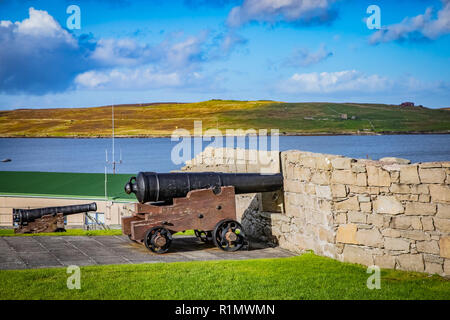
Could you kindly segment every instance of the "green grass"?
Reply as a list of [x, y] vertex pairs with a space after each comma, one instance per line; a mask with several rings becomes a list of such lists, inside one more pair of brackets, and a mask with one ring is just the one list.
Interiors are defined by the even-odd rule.
[[[364, 132], [379, 133], [423, 132], [441, 132], [450, 130], [450, 110], [432, 109], [381, 104], [351, 103], [286, 103], [266, 101], [211, 100], [197, 103], [118, 106], [115, 110], [115, 132], [117, 136], [170, 136], [176, 128], [183, 128], [193, 132], [194, 120], [201, 120], [203, 129], [219, 128], [224, 134], [226, 129], [265, 129], [278, 128], [281, 133], [300, 134], [314, 134], [323, 133], [336, 134]], [[0, 136], [7, 137], [94, 137], [111, 135], [111, 106], [90, 108], [21, 109], [8, 111], [0, 111]], [[356, 116], [355, 120], [342, 120], [340, 114], [347, 114], [349, 118]]]
[[[15, 234], [13, 229], [0, 229], [0, 236], [5, 236], [9, 237], [14, 236], [107, 236], [122, 235], [122, 231], [120, 229], [100, 230], [94, 230], [72, 229], [67, 229], [66, 232], [39, 233], [27, 234]], [[195, 234], [193, 230], [185, 230], [187, 231], [175, 233], [178, 235], [186, 235], [190, 236]]]
[[437, 276], [389, 270], [381, 270], [381, 290], [369, 290], [365, 284], [370, 275], [366, 273], [366, 268], [360, 265], [345, 263], [308, 253], [301, 256], [287, 258], [235, 261], [216, 261], [125, 265], [91, 266], [81, 268], [81, 290], [67, 290], [66, 283], [68, 275], [65, 268], [0, 271], [0, 300], [13, 299], [234, 299], [238, 300], [253, 299], [450, 299], [450, 281]]
[[122, 235], [122, 231], [120, 229], [100, 230], [94, 230], [72, 229], [67, 229], [66, 232], [39, 233], [27, 234], [15, 234], [13, 229], [0, 229], [0, 236], [7, 236], [5, 237], [18, 236], [107, 236]]

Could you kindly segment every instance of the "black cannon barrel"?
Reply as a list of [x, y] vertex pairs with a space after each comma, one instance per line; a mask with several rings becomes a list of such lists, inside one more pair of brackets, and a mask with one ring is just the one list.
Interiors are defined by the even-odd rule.
[[204, 172], [184, 172], [168, 173], [141, 172], [135, 177], [131, 177], [129, 181], [125, 186], [126, 194], [135, 193], [137, 200], [141, 203], [161, 201], [166, 201], [174, 198], [186, 196], [189, 191], [200, 189], [209, 189], [217, 190], [223, 186], [234, 186], [236, 194], [263, 192], [273, 191], [281, 189], [283, 185], [283, 178], [281, 174], [236, 173]]
[[36, 219], [40, 218], [45, 215], [55, 215], [61, 212], [64, 216], [84, 212], [95, 211], [97, 210], [97, 206], [95, 202], [87, 204], [75, 205], [53, 207], [49, 207], [33, 209], [13, 209], [13, 221], [21, 224], [25, 222], [30, 222]]

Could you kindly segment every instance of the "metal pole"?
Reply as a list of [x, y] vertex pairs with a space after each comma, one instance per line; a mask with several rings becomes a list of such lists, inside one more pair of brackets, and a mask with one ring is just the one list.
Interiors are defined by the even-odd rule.
[[113, 174], [115, 174], [115, 145], [114, 136], [115, 132], [114, 123], [114, 103], [112, 106], [112, 152], [113, 170]]

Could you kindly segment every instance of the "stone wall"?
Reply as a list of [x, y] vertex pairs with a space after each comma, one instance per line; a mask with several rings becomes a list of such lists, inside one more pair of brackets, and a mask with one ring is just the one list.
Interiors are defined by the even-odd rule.
[[252, 236], [275, 241], [282, 247], [298, 252], [313, 250], [317, 254], [348, 262], [413, 271], [450, 275], [450, 162], [436, 162], [412, 164], [402, 159], [388, 158], [378, 161], [346, 158], [341, 156], [312, 153], [293, 150], [264, 156], [262, 161], [254, 161], [255, 155], [250, 160], [250, 154], [243, 158], [237, 155], [245, 151], [209, 149], [188, 163], [182, 170], [237, 172], [282, 172], [284, 177], [284, 194], [278, 196], [269, 194], [245, 195], [236, 198], [244, 229], [248, 226]]

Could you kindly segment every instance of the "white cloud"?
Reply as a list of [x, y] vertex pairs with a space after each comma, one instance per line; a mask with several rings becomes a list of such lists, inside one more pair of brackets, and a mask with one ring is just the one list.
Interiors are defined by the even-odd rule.
[[80, 74], [75, 78], [75, 82], [79, 88], [98, 89], [131, 89], [136, 90], [186, 86], [192, 86], [200, 83], [203, 77], [199, 72], [189, 72], [185, 73], [180, 71], [168, 72], [159, 71], [150, 66], [143, 67], [141, 66], [137, 68], [115, 69], [104, 71], [90, 71]]
[[[32, 6], [29, 10], [29, 18], [23, 20], [22, 22], [18, 21], [14, 23], [14, 33], [19, 34], [24, 36], [27, 35], [40, 38], [51, 39], [58, 39], [69, 44], [76, 46], [77, 42], [71, 35], [71, 34], [61, 27], [57, 21], [50, 15], [46, 11], [40, 10], [35, 10]], [[8, 25], [8, 22], [12, 26], [11, 22], [9, 21], [2, 21], [2, 26], [4, 22]]]
[[152, 55], [152, 51], [148, 46], [142, 45], [131, 39], [100, 39], [97, 43], [94, 51], [91, 56], [92, 59], [106, 66], [131, 66], [136, 65], [145, 61]]
[[224, 58], [240, 44], [246, 44], [242, 38], [233, 33], [216, 35], [203, 31], [196, 35], [170, 34], [164, 41], [151, 45], [128, 38], [122, 39], [94, 39], [83, 37], [78, 38], [66, 30], [46, 11], [29, 8], [29, 17], [21, 21], [0, 21], [0, 93], [14, 94], [27, 93], [41, 95], [51, 92], [61, 92], [72, 89], [76, 86], [106, 88], [129, 87], [149, 88], [167, 86], [191, 85], [191, 79], [198, 79], [203, 67], [203, 63]]
[[227, 21], [228, 26], [238, 27], [249, 22], [254, 21], [267, 22], [272, 23], [280, 21], [299, 23], [310, 23], [314, 22], [323, 23], [329, 22], [330, 20], [334, 19], [335, 15], [331, 7], [336, 0], [244, 0], [243, 5], [234, 7], [230, 12]]
[[344, 70], [346, 71], [332, 72], [323, 72], [319, 73], [315, 72], [309, 73], [296, 73], [286, 80], [279, 83], [278, 88], [281, 92], [292, 93], [326, 93], [345, 92], [360, 91], [369, 92], [382, 91], [389, 87], [391, 81], [386, 78], [376, 75], [367, 75], [355, 70]]
[[302, 48], [294, 51], [292, 55], [286, 59], [283, 64], [286, 66], [295, 67], [300, 67], [298, 66], [304, 67], [316, 64], [332, 56], [334, 54], [329, 50], [327, 49], [325, 44], [322, 44], [316, 52], [312, 52], [307, 48]]
[[0, 91], [13, 93], [22, 92], [30, 92], [39, 94], [50, 91], [62, 91], [67, 89], [70, 85], [74, 75], [78, 72], [86, 70], [85, 50], [73, 36], [59, 25], [57, 21], [45, 11], [29, 8], [29, 17], [21, 21], [14, 22], [4, 20], [0, 22], [0, 60], [1, 64], [0, 73]]
[[418, 79], [410, 75], [403, 75], [395, 78], [391, 78], [375, 74], [368, 74], [355, 70], [345, 70], [336, 72], [328, 72], [296, 73], [287, 79], [278, 82], [273, 88], [277, 94], [285, 94], [289, 96], [301, 97], [313, 101], [345, 101], [358, 100], [386, 102], [396, 103], [403, 101], [429, 101], [430, 97], [447, 97], [450, 90], [450, 82], [446, 81], [433, 81]]
[[371, 44], [375, 44], [392, 41], [415, 40], [419, 38], [436, 39], [441, 36], [450, 33], [450, 0], [442, 0], [442, 9], [438, 11], [436, 17], [434, 17], [432, 8], [427, 8], [424, 14], [421, 14], [411, 18], [407, 17], [402, 22], [385, 27], [373, 34], [369, 40]]

